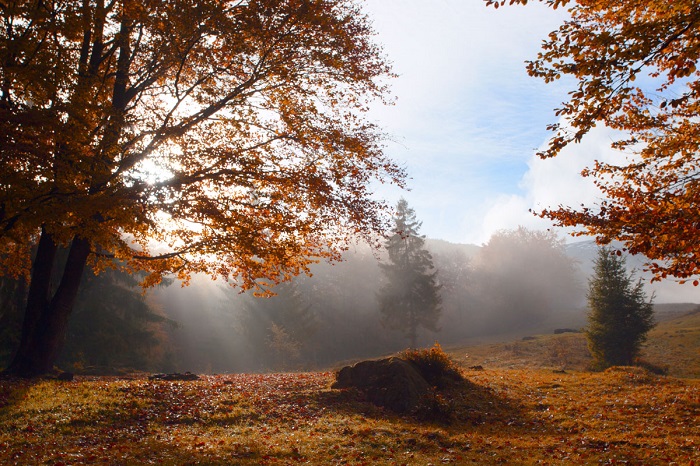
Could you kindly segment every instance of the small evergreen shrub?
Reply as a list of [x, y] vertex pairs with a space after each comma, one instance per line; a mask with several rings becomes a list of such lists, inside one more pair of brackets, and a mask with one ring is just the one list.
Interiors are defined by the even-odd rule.
[[463, 376], [457, 363], [450, 358], [442, 349], [440, 345], [436, 342], [434, 346], [428, 349], [406, 350], [400, 354], [400, 358], [414, 365], [419, 372], [429, 384], [438, 388], [443, 388], [451, 383], [463, 380]]

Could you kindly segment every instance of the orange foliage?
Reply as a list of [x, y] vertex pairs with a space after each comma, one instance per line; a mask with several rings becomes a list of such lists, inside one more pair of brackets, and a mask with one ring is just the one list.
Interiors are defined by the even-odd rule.
[[[536, 60], [528, 63], [528, 73], [549, 82], [567, 75], [573, 77], [578, 86], [569, 93], [569, 98], [556, 113], [564, 121], [548, 126], [554, 133], [541, 157], [554, 157], [568, 144], [578, 142], [598, 123], [620, 131], [620, 137], [611, 146], [633, 156], [616, 164], [597, 163], [581, 174], [593, 178], [607, 198], [596, 206], [566, 207], [545, 210], [539, 215], [553, 219], [558, 225], [584, 227], [580, 234], [594, 234], [602, 245], [618, 239], [632, 253], [642, 253], [654, 261], [650, 267], [658, 279], [668, 276], [687, 278], [700, 273], [698, 235], [700, 231], [700, 166], [697, 155], [700, 151], [700, 71], [696, 69], [700, 54], [700, 6], [694, 1], [654, 1], [630, 0], [615, 2], [596, 0], [540, 0], [551, 7], [568, 6], [572, 17], [550, 34]], [[487, 1], [489, 5], [526, 4], [527, 0]]]
[[270, 283], [307, 270], [308, 263], [321, 258], [338, 258], [345, 240], [358, 236], [369, 237], [385, 227], [384, 205], [370, 199], [368, 184], [374, 180], [403, 183], [404, 172], [382, 154], [382, 133], [362, 116], [371, 100], [384, 100], [387, 92], [383, 79], [391, 75], [380, 49], [373, 43], [369, 23], [354, 0], [271, 0], [137, 1], [127, 0], [86, 2], [70, 0], [59, 3], [3, 1], [0, 45], [0, 270], [16, 276], [29, 271], [29, 251], [42, 229], [58, 244], [66, 245], [75, 238], [88, 239], [96, 271], [116, 257], [130, 268], [151, 271], [144, 285], [157, 284], [164, 273], [175, 273], [185, 279], [195, 271], [220, 276], [245, 288]]

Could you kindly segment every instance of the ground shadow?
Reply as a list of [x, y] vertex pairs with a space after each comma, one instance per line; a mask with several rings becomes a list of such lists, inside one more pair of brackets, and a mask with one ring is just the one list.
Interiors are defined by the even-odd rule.
[[364, 393], [354, 388], [337, 390], [331, 389], [308, 394], [310, 402], [342, 415], [360, 415], [367, 418], [378, 420], [393, 418], [417, 425], [439, 425], [444, 427], [463, 428], [474, 426], [493, 426], [499, 428], [507, 427], [512, 428], [531, 426], [538, 421], [528, 413], [528, 409], [520, 403], [493, 389], [467, 380], [452, 383], [447, 387], [429, 392], [424, 405], [413, 412], [406, 414], [396, 413], [386, 408], [373, 404]]

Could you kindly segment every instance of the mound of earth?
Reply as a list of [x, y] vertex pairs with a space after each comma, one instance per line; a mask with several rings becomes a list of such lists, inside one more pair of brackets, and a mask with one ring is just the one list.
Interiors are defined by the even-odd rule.
[[410, 413], [418, 409], [431, 387], [414, 365], [396, 356], [384, 359], [365, 361], [341, 369], [336, 375], [336, 381], [331, 387], [335, 389], [354, 388], [366, 394], [368, 400], [377, 405], [385, 407], [398, 413]]

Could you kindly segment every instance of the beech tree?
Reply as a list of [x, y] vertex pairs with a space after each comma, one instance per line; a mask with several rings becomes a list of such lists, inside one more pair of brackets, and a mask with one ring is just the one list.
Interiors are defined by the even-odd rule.
[[[539, 0], [552, 8], [567, 6], [571, 17], [548, 37], [536, 59], [526, 64], [529, 74], [551, 82], [563, 76], [571, 76], [577, 84], [569, 93], [569, 99], [556, 112], [562, 121], [548, 126], [554, 134], [540, 156], [544, 158], [556, 156], [567, 145], [578, 142], [598, 123], [620, 132], [611, 146], [634, 156], [614, 164], [598, 162], [582, 172], [583, 176], [593, 177], [606, 198], [595, 206], [559, 207], [542, 211], [541, 215], [555, 221], [558, 225], [582, 227], [581, 234], [594, 234], [602, 245], [618, 239], [631, 254], [642, 253], [654, 262], [649, 265], [657, 279], [673, 276], [683, 279], [700, 274], [700, 244], [697, 240], [700, 229], [700, 170], [698, 166], [700, 146], [700, 71], [696, 68], [700, 57], [700, 5], [694, 0], [627, 0], [611, 2], [592, 0]], [[489, 5], [526, 4], [528, 0], [485, 0]]]
[[[66, 342], [57, 360], [62, 367], [98, 366], [102, 369], [119, 367], [142, 370], [155, 369], [163, 364], [165, 350], [163, 329], [178, 325], [173, 321], [168, 319], [148, 302], [138, 286], [138, 276], [107, 268], [101, 275], [87, 274], [83, 277], [68, 327]], [[0, 366], [7, 364], [17, 346], [21, 333], [23, 311], [26, 300], [26, 284], [23, 278], [15, 279], [4, 277], [0, 280]], [[56, 261], [63, 262], [67, 251], [61, 251]]]
[[[21, 343], [7, 372], [27, 377], [50, 370], [62, 341], [84, 268], [99, 272], [119, 259], [128, 271], [147, 271], [144, 287], [158, 283], [165, 273], [187, 280], [190, 273], [205, 273], [246, 289], [254, 287], [265, 293], [267, 286], [305, 271], [310, 263], [321, 258], [336, 259], [350, 237], [372, 236], [385, 228], [384, 204], [368, 197], [369, 184], [376, 180], [403, 184], [404, 172], [382, 154], [382, 132], [362, 116], [371, 100], [386, 101], [386, 77], [392, 75], [356, 0], [60, 0], [53, 2], [9, 0], [0, 4], [0, 268], [4, 274], [30, 278]], [[50, 285], [57, 249], [68, 248], [68, 259], [56, 288]]]
[[633, 276], [627, 272], [624, 258], [615, 254], [608, 248], [601, 248], [595, 261], [594, 274], [589, 283], [588, 302], [589, 306], [588, 325], [586, 331], [589, 347], [593, 356], [595, 366], [601, 369], [616, 365], [631, 365], [638, 355], [641, 345], [645, 341], [647, 333], [654, 327], [652, 299], [647, 300], [641, 280], [634, 283]]
[[416, 218], [414, 210], [409, 207], [406, 200], [402, 199], [397, 203], [393, 232], [386, 240], [385, 247], [388, 254], [388, 261], [379, 265], [385, 276], [385, 281], [378, 294], [383, 326], [390, 329], [403, 331], [410, 342], [410, 348], [416, 348], [417, 343], [418, 329], [422, 327], [432, 331], [438, 331], [437, 325], [441, 311], [440, 285], [436, 282], [437, 273], [434, 269], [431, 254], [424, 248], [425, 238], [418, 234], [421, 224]]

